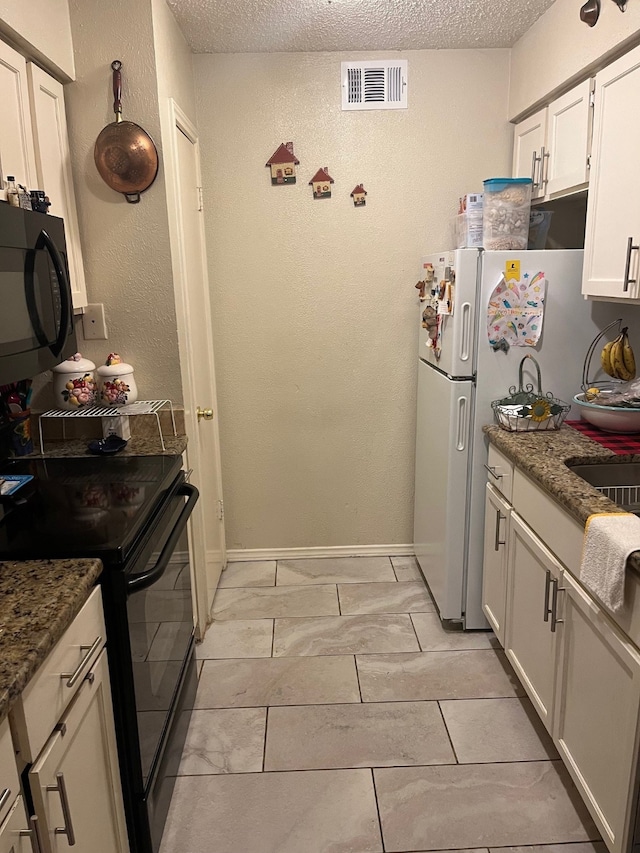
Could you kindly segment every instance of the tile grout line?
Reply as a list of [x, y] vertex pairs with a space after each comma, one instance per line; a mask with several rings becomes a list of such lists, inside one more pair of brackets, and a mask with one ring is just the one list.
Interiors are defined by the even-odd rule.
[[264, 736], [263, 747], [262, 764], [261, 771], [262, 773], [266, 772], [265, 769], [266, 756], [267, 736], [268, 723], [269, 713], [269, 706], [266, 706], [265, 711], [265, 721]]
[[339, 585], [337, 582], [335, 585], [336, 589], [336, 593], [338, 606], [338, 611], [339, 611], [338, 615], [342, 616], [343, 615], [342, 610], [342, 604], [340, 596]]
[[386, 850], [384, 837], [379, 803], [378, 798], [378, 794], [375, 780], [374, 767], [370, 768], [372, 782], [377, 815], [380, 834], [380, 838], [383, 852]]
[[456, 764], [460, 765], [461, 763], [459, 760], [453, 741], [452, 737], [450, 732], [441, 706], [440, 701], [447, 701], [445, 700], [437, 700], [436, 704], [437, 704], [443, 723], [446, 732], [452, 749]]
[[357, 662], [357, 656], [354, 654], [353, 656], [355, 672], [356, 672], [356, 677], [358, 685], [358, 689], [360, 698], [360, 703], [363, 703], [362, 690], [360, 682], [360, 677]]
[[272, 659], [274, 658], [275, 636], [275, 618], [270, 619], [272, 623], [271, 638], [271, 649], [270, 658]]
[[420, 651], [424, 653], [425, 649], [422, 647], [421, 642], [416, 630], [415, 623], [413, 622], [412, 613], [409, 613], [410, 622]]

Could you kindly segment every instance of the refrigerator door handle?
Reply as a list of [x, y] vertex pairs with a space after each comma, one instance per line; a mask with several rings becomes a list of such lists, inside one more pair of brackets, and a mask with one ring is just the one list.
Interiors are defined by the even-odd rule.
[[466, 448], [467, 436], [467, 405], [468, 401], [466, 397], [459, 397], [457, 403], [457, 416], [456, 439], [456, 449], [463, 452]]
[[469, 360], [471, 352], [471, 303], [466, 302], [461, 305], [462, 315], [462, 329], [461, 344], [460, 359], [463, 363]]

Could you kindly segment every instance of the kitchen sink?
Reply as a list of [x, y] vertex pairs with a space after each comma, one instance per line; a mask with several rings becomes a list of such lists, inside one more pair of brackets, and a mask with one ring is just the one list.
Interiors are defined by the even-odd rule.
[[568, 465], [568, 469], [583, 479], [623, 509], [630, 512], [640, 514], [640, 462], [629, 462], [627, 463], [601, 463]]

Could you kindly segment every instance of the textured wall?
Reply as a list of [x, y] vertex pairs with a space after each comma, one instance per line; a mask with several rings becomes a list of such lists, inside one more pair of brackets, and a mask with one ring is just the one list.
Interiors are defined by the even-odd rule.
[[[404, 111], [340, 112], [340, 60], [372, 56], [348, 54], [203, 55], [194, 57], [199, 129], [201, 135], [221, 433], [227, 545], [231, 549], [401, 543], [412, 541], [417, 315], [415, 289], [421, 254], [450, 245], [450, 219], [460, 194], [482, 188], [482, 178], [509, 173], [511, 133], [507, 121], [509, 51], [409, 51], [409, 109]], [[300, 164], [296, 186], [272, 187], [265, 163], [281, 141], [293, 140]], [[307, 182], [325, 164], [335, 181], [332, 199], [313, 200]], [[354, 209], [349, 193], [361, 181], [368, 192], [366, 208]]]
[[68, 0], [0, 0], [0, 30], [24, 49], [25, 54], [38, 59], [52, 73], [61, 80], [74, 79], [74, 60]]
[[615, 4], [604, 0], [597, 25], [591, 29], [579, 20], [579, 3], [570, 3], [565, 0], [557, 0], [521, 38], [512, 48], [511, 69], [511, 88], [509, 102], [509, 116], [514, 118], [548, 96], [573, 77], [584, 76], [585, 69], [604, 64], [610, 54], [622, 51], [630, 44], [640, 41], [640, 4], [631, 2], [622, 14]]
[[[156, 68], [150, 0], [138, 0], [133, 4], [120, 0], [71, 0], [70, 7], [77, 79], [66, 88], [71, 150], [86, 272], [89, 302], [104, 302], [109, 332], [109, 341], [78, 342], [84, 354], [98, 363], [113, 349], [135, 366], [140, 397], [182, 399], [177, 349], [177, 336], [168, 235], [168, 219], [163, 175]], [[109, 189], [99, 176], [92, 157], [95, 140], [102, 127], [113, 120], [110, 62], [117, 58], [123, 61], [123, 117], [141, 125], [154, 139], [160, 150], [160, 171], [155, 183], [135, 206], [127, 203], [123, 196]]]

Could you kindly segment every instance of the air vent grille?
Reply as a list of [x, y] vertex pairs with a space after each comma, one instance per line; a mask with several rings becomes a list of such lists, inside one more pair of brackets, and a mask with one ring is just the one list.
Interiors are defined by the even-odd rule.
[[342, 62], [342, 110], [401, 109], [407, 107], [407, 80], [408, 64], [406, 60]]

